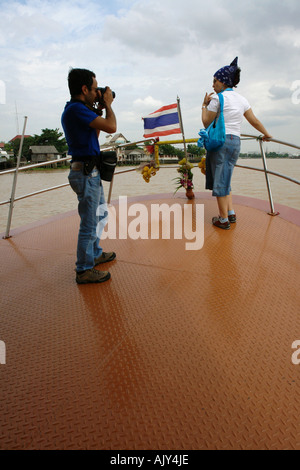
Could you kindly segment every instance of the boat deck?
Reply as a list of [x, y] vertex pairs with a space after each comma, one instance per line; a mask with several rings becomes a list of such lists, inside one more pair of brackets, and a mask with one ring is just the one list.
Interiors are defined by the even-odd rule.
[[127, 450], [252, 449], [300, 449], [300, 366], [292, 363], [292, 344], [300, 338], [299, 292], [300, 264], [300, 212], [280, 206], [277, 218], [268, 215], [267, 203], [247, 198], [234, 198], [238, 221], [228, 232], [211, 226], [211, 218], [216, 215], [216, 200], [199, 192], [192, 202], [182, 196], [162, 195], [139, 199], [150, 209], [150, 203], [205, 204], [204, 222], [205, 242], [200, 251], [186, 251], [185, 240], [104, 240], [104, 251], [116, 251], [117, 259], [107, 265], [113, 279], [101, 285], [76, 285], [74, 267], [79, 219], [76, 211], [13, 231], [11, 239], [0, 239], [1, 269], [1, 302], [0, 339], [6, 346], [6, 364], [0, 364], [0, 412], [1, 418], [0, 449], [90, 449]]

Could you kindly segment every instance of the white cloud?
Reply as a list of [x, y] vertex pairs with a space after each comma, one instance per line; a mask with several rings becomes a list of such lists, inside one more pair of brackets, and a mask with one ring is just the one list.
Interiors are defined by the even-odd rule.
[[155, 110], [163, 105], [164, 104], [160, 101], [155, 99], [151, 96], [147, 96], [146, 98], [142, 99], [137, 99], [133, 102], [133, 106], [139, 110]]

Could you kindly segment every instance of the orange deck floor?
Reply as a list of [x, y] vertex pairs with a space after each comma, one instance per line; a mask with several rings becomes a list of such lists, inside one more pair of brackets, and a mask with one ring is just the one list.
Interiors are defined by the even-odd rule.
[[[205, 242], [200, 251], [185, 251], [185, 240], [104, 240], [104, 251], [116, 251], [117, 259], [108, 265], [113, 279], [101, 285], [76, 285], [74, 267], [79, 219], [76, 212], [15, 231], [12, 238], [0, 241], [1, 267], [1, 302], [0, 339], [6, 346], [6, 364], [0, 364], [0, 449], [171, 449], [300, 449], [300, 366], [292, 362], [293, 342], [300, 339], [300, 309], [299, 282], [300, 226], [286, 219], [283, 213], [276, 217], [269, 216], [266, 210], [250, 207], [252, 201], [236, 199], [237, 223], [227, 232], [211, 226], [211, 218], [216, 215], [216, 201], [197, 193], [197, 198], [189, 203], [182, 195], [175, 199], [166, 195], [162, 202], [173, 204], [205, 204]], [[143, 200], [147, 206], [162, 201], [154, 197]]]

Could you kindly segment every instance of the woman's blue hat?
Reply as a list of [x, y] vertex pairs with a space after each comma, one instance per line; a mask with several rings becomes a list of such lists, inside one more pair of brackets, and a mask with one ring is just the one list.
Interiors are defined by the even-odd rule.
[[219, 69], [214, 75], [215, 78], [221, 82], [229, 86], [230, 87], [234, 86], [234, 80], [236, 72], [238, 68], [238, 57], [236, 57], [229, 66], [225, 66]]

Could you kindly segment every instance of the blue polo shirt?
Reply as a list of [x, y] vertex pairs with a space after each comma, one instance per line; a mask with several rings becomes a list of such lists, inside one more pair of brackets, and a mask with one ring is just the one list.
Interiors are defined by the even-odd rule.
[[76, 100], [72, 100], [67, 102], [61, 118], [62, 125], [68, 145], [69, 155], [71, 155], [73, 161], [85, 160], [84, 157], [100, 155], [100, 147], [98, 139], [97, 131], [88, 125], [99, 116], [97, 114], [85, 106], [82, 102]]

